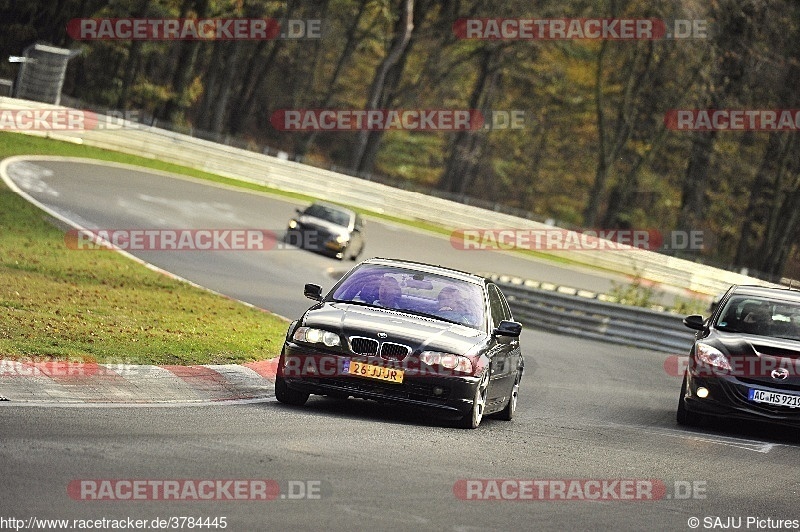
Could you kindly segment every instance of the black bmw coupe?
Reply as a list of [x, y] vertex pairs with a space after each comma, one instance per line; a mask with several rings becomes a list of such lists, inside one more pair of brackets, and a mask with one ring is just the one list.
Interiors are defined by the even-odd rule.
[[297, 208], [296, 215], [289, 220], [287, 230], [284, 236], [284, 241], [297, 247], [329, 255], [341, 260], [347, 258], [355, 261], [364, 250], [365, 244], [365, 221], [359, 214], [349, 209], [335, 205], [323, 203], [314, 203], [302, 211]]
[[305, 285], [305, 295], [317, 302], [289, 327], [279, 363], [275, 386], [276, 396], [280, 402], [293, 405], [304, 405], [311, 394], [360, 398], [413, 406], [436, 412], [466, 428], [476, 428], [487, 414], [510, 421], [514, 415], [525, 364], [518, 344], [522, 326], [514, 321], [507, 302], [497, 285], [482, 277], [438, 266], [388, 259], [370, 259], [355, 266], [324, 297], [319, 285]]

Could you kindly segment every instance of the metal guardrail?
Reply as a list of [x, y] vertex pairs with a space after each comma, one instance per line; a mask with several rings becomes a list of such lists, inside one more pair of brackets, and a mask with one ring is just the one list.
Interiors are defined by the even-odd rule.
[[535, 286], [520, 279], [505, 280], [503, 276], [489, 275], [500, 286], [507, 298], [515, 319], [528, 326], [562, 334], [567, 334], [595, 340], [643, 348], [648, 350], [682, 354], [688, 353], [693, 341], [694, 334], [683, 325], [681, 315], [597, 300], [597, 294], [585, 293], [581, 295], [560, 292], [556, 286], [551, 290]]
[[[26, 133], [84, 144], [159, 160], [214, 173], [226, 177], [308, 195], [412, 220], [419, 220], [450, 229], [553, 229], [549, 225], [440, 198], [400, 189], [323, 169], [132, 122], [126, 122], [120, 127], [118, 118], [109, 118], [108, 123], [116, 127], [102, 128], [104, 117], [99, 116], [101, 127], [92, 130], [47, 132], [22, 131]], [[558, 251], [558, 256], [583, 264], [686, 290], [687, 295], [697, 294], [716, 295], [725, 291], [732, 284], [750, 284], [777, 286], [755, 278], [641, 249], [617, 250], [604, 251]], [[56, 109], [61, 107], [36, 102], [0, 97], [0, 109]]]

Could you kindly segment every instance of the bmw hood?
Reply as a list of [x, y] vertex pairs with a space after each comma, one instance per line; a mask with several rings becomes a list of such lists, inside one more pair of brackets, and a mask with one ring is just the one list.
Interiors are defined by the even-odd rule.
[[348, 235], [348, 228], [322, 219], [310, 216], [300, 216], [296, 218], [297, 222], [306, 227], [313, 227], [334, 235]]
[[346, 337], [359, 336], [409, 345], [415, 353], [425, 350], [443, 351], [458, 354], [466, 354], [487, 340], [487, 334], [475, 329], [441, 320], [377, 307], [371, 307], [346, 303], [334, 303], [328, 302], [308, 310], [302, 321], [302, 325], [316, 327], [335, 332]]

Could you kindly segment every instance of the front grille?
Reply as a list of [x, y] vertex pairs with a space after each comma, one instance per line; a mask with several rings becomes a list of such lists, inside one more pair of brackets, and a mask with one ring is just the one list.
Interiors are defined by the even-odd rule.
[[749, 384], [765, 386], [778, 390], [782, 390], [794, 392], [800, 391], [800, 383], [797, 382], [797, 379], [778, 380], [765, 377], [759, 378], [754, 378], [740, 377], [738, 380], [744, 383]]
[[384, 360], [402, 361], [411, 352], [411, 348], [405, 345], [391, 342], [380, 342], [374, 339], [363, 337], [353, 336], [349, 338], [352, 351], [355, 354], [368, 356], [381, 354], [380, 355]]
[[400, 344], [388, 342], [384, 342], [381, 346], [380, 356], [385, 359], [390, 360], [402, 360], [409, 354], [410, 350], [408, 346]]
[[350, 340], [352, 351], [357, 354], [366, 355], [375, 355], [378, 351], [379, 343], [373, 339], [361, 337], [351, 337]]
[[[763, 403], [753, 402], [748, 399], [748, 386], [736, 385], [730, 386], [723, 386], [727, 395], [736, 402], [746, 406], [751, 409], [774, 415], [784, 415], [800, 417], [800, 409], [796, 408], [791, 408], [786, 406], [774, 405]], [[766, 384], [758, 381], [750, 381], [754, 384]], [[777, 386], [771, 386], [771, 387], [781, 389]]]
[[320, 226], [312, 224], [308, 224], [303, 227], [305, 232], [311, 233], [317, 237], [320, 242], [326, 241], [332, 238], [333, 234], [329, 231]]

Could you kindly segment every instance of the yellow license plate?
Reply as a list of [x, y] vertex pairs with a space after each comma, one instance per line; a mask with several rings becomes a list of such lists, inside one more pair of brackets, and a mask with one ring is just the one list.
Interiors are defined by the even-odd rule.
[[398, 369], [379, 366], [353, 361], [349, 361], [348, 373], [352, 375], [401, 384], [403, 380], [404, 371]]

